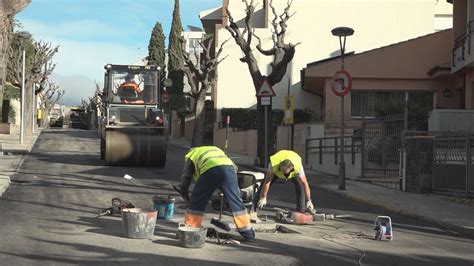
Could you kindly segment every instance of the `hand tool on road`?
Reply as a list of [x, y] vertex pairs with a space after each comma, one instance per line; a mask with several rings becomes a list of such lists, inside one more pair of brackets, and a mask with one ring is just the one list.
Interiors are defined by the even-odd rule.
[[111, 202], [112, 206], [101, 210], [96, 218], [107, 215], [121, 215], [122, 211], [122, 209], [127, 208], [135, 208], [135, 207], [131, 202], [124, 200], [123, 201], [119, 198], [112, 198]]
[[221, 221], [223, 209], [224, 201], [223, 193], [221, 193], [219, 194], [220, 200], [220, 208], [219, 217], [217, 220], [214, 216], [211, 220], [211, 224], [222, 229], [226, 231], [230, 231], [231, 229], [230, 224], [225, 222]]
[[335, 218], [350, 218], [353, 216], [350, 214], [343, 214], [339, 215], [335, 215]]

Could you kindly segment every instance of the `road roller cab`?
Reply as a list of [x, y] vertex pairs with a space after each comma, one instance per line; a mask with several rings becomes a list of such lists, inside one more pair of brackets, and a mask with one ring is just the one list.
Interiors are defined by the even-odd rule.
[[101, 157], [107, 165], [130, 166], [154, 166], [161, 167], [165, 166], [168, 134], [167, 120], [159, 101], [160, 69], [155, 66], [114, 65], [108, 64], [105, 68], [103, 99], [104, 111], [101, 121]]

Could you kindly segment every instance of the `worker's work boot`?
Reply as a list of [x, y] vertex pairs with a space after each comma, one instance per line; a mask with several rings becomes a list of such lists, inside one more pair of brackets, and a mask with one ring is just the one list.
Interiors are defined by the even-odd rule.
[[249, 214], [250, 222], [253, 223], [259, 223], [262, 221], [258, 218], [257, 213], [256, 211], [251, 211]]

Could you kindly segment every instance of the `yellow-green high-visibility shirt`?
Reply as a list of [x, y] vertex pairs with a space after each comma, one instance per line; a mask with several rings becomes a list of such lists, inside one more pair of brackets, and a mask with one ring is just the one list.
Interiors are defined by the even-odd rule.
[[[300, 156], [295, 152], [288, 150], [281, 150], [270, 157], [270, 161], [273, 173], [279, 178], [287, 180], [291, 179], [297, 176], [299, 172], [302, 165], [302, 160]], [[281, 171], [280, 168], [280, 163], [285, 160], [289, 159], [294, 167], [294, 169], [290, 174], [287, 178]]]
[[197, 182], [202, 174], [213, 167], [225, 165], [229, 165], [234, 166], [233, 162], [228, 158], [222, 150], [217, 147], [213, 146], [203, 146], [194, 148], [185, 155], [185, 160], [191, 160], [193, 163], [195, 168], [195, 172], [192, 178]]

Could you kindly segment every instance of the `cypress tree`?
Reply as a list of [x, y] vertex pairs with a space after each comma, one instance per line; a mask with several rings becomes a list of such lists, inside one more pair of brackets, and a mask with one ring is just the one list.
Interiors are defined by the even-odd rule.
[[148, 55], [147, 59], [148, 61], [148, 65], [155, 65], [160, 67], [164, 75], [165, 71], [165, 37], [163, 31], [162, 26], [160, 22], [156, 22], [151, 34], [148, 47]]
[[184, 74], [180, 67], [184, 64], [183, 53], [183, 49], [182, 44], [180, 40], [183, 30], [180, 17], [179, 4], [179, 0], [175, 0], [172, 22], [169, 36], [168, 59], [168, 78], [172, 80], [173, 84], [170, 92], [172, 99], [172, 108], [175, 110], [184, 109], [183, 82]]

